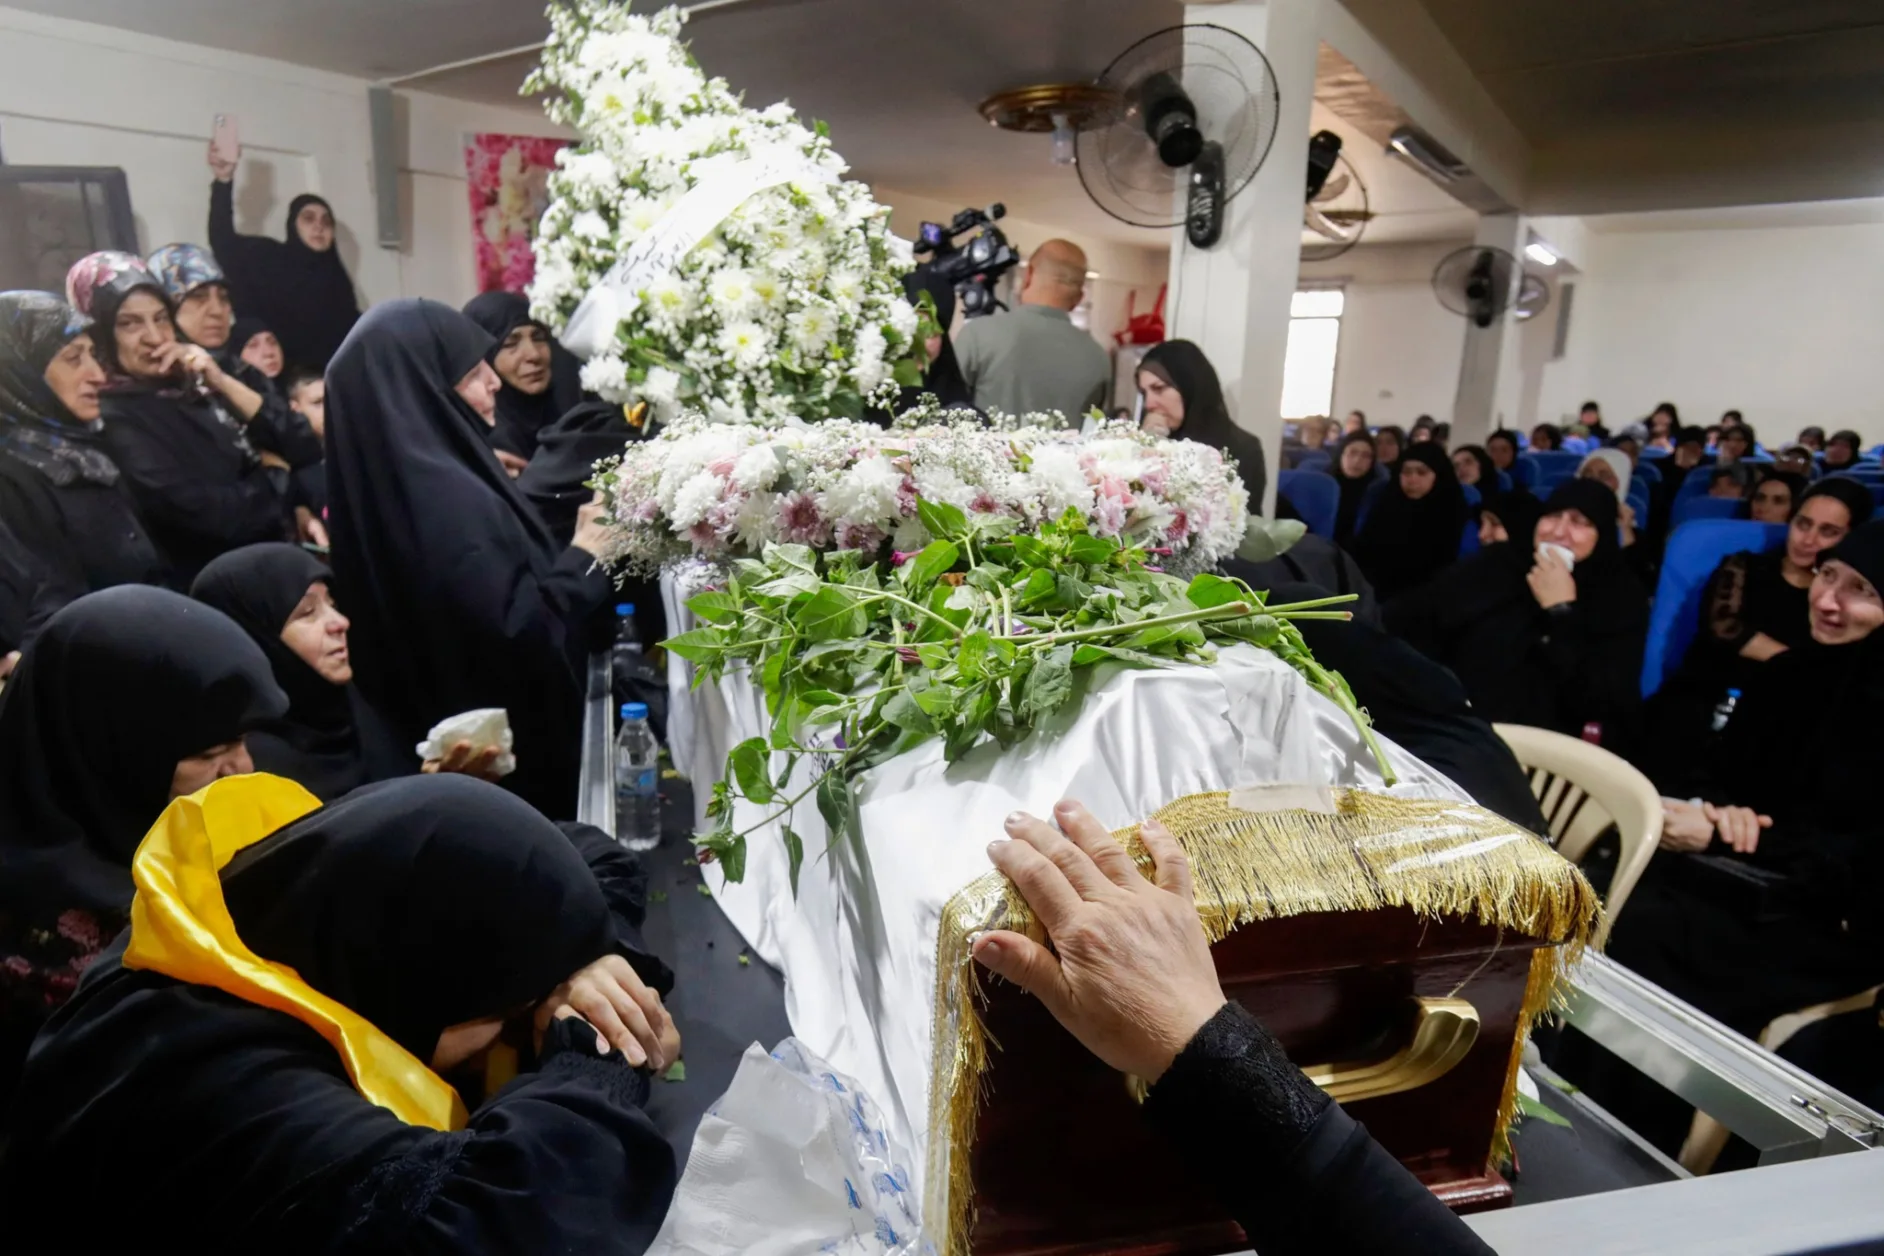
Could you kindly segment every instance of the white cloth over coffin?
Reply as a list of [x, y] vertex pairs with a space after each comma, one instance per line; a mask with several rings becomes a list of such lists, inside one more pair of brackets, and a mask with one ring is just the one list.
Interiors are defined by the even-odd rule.
[[[1015, 809], [1044, 816], [1061, 797], [1079, 798], [1108, 828], [1126, 827], [1180, 796], [1252, 785], [1309, 783], [1370, 788], [1404, 797], [1466, 799], [1458, 786], [1381, 738], [1401, 783], [1389, 790], [1350, 719], [1285, 664], [1263, 650], [1240, 646], [1221, 651], [1216, 665], [1140, 670], [1111, 669], [1047, 727], [1006, 752], [991, 742], [950, 766], [939, 743], [927, 744], [868, 773], [858, 800], [864, 841], [825, 851], [828, 833], [810, 797], [798, 805], [791, 822], [806, 846], [797, 899], [793, 899], [781, 832], [775, 822], [749, 836], [745, 880], [729, 886], [708, 870], [706, 880], [731, 921], [757, 954], [783, 971], [793, 1034], [877, 1098], [898, 1141], [912, 1150], [917, 1181], [926, 1173], [936, 946], [941, 910], [956, 892], [990, 869], [986, 848]], [[697, 799], [705, 799], [733, 743], [766, 732], [763, 697], [742, 672], [692, 692], [689, 757]], [[770, 813], [741, 803], [735, 824], [742, 829]], [[810, 781], [808, 762], [800, 762], [792, 794]]]

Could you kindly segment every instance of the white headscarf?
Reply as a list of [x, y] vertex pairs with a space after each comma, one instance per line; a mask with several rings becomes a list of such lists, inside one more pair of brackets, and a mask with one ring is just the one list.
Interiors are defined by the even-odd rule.
[[1584, 472], [1592, 463], [1603, 462], [1616, 475], [1616, 491], [1619, 502], [1626, 503], [1633, 476], [1633, 465], [1625, 452], [1614, 448], [1602, 448], [1590, 453], [1578, 466], [1578, 476], [1582, 477]]

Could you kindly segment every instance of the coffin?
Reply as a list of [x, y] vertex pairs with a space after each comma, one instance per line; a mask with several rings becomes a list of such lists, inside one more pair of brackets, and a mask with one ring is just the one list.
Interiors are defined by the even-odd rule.
[[[966, 940], [977, 928], [1034, 926], [1012, 886], [990, 871], [985, 846], [1015, 808], [1043, 815], [1059, 797], [1076, 797], [1131, 843], [1136, 821], [1157, 813], [1189, 851], [1198, 874], [1199, 910], [1233, 995], [1250, 1004], [1303, 1065], [1342, 1064], [1345, 1083], [1376, 1086], [1353, 1110], [1450, 1203], [1494, 1203], [1504, 1190], [1488, 1168], [1510, 1110], [1519, 1030], [1544, 1006], [1562, 958], [1555, 942], [1586, 937], [1597, 901], [1575, 870], [1535, 837], [1464, 800], [1458, 787], [1394, 744], [1385, 745], [1399, 783], [1389, 784], [1346, 716], [1273, 655], [1241, 646], [1222, 651], [1214, 665], [1106, 673], [1043, 732], [1007, 750], [990, 744], [949, 765], [932, 743], [872, 769], [851, 798], [856, 839], [831, 846], [817, 810], [803, 805], [790, 821], [807, 851], [795, 889], [777, 825], [741, 803], [734, 826], [754, 825], [742, 884], [706, 883], [755, 956], [781, 970], [793, 1034], [872, 1095], [921, 1192], [922, 1228], [941, 1256], [1020, 1251], [1223, 1251], [1239, 1246], [1234, 1228], [1182, 1181], [1148, 1183], [1097, 1201], [1073, 1186], [1154, 1172], [1169, 1155], [1137, 1156], [1145, 1136], [1125, 1079], [1098, 1066], [1020, 991], [980, 982]], [[690, 667], [670, 662], [670, 745], [703, 800], [730, 747], [767, 729], [762, 694], [739, 672], [695, 688]], [[808, 784], [806, 755], [784, 793]], [[1415, 1004], [1415, 998], [1464, 1000], [1477, 1023], [1455, 1004]]]
[[[1582, 946], [1595, 917], [1595, 901], [1582, 877], [1539, 842], [1503, 840], [1504, 821], [1472, 807], [1397, 802], [1344, 791], [1330, 813], [1243, 813], [1223, 794], [1184, 799], [1162, 814], [1204, 872], [1199, 901], [1225, 992], [1254, 1013], [1300, 1065], [1448, 1205], [1462, 1212], [1504, 1206], [1511, 1192], [1495, 1165], [1515, 1104], [1515, 1071], [1530, 1022], [1545, 1011], [1568, 945]], [[952, 1250], [986, 1256], [1092, 1253], [1217, 1253], [1246, 1250], [1243, 1234], [1136, 1113], [1139, 1088], [1091, 1056], [1025, 993], [997, 981], [974, 991], [964, 982], [954, 1051], [960, 1075], [979, 1075], [980, 1097], [931, 1118], [952, 1123]], [[962, 927], [1032, 927], [1023, 903], [1000, 883], [975, 886], [951, 905]], [[1092, 1183], [1116, 1180], [1121, 1165], [1131, 1165], [1132, 1189], [1094, 1193]], [[1298, 857], [1311, 847], [1325, 855], [1278, 868], [1277, 845]], [[1340, 900], [1350, 909], [1300, 911]]]

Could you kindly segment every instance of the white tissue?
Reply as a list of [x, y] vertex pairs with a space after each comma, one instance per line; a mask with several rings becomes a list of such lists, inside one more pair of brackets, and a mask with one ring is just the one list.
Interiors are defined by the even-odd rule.
[[493, 746], [500, 750], [494, 766], [495, 774], [500, 777], [513, 773], [517, 766], [513, 752], [514, 736], [504, 708], [488, 708], [464, 712], [441, 721], [430, 730], [426, 740], [418, 744], [416, 751], [422, 760], [442, 760], [451, 746], [459, 742], [469, 742], [475, 754]]
[[1537, 554], [1540, 560], [1550, 556], [1558, 558], [1566, 569], [1573, 571], [1576, 561], [1574, 553], [1566, 547], [1559, 544], [1543, 542], [1537, 544]]

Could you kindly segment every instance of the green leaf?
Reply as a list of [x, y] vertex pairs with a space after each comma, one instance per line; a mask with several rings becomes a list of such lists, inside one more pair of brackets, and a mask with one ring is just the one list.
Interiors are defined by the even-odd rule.
[[[714, 831], [696, 841], [703, 851], [711, 853], [729, 883], [738, 883], [744, 878], [746, 852], [746, 837], [723, 828]], [[703, 882], [698, 884], [697, 889], [703, 896], [710, 896], [710, 890]]]
[[913, 358], [903, 358], [895, 363], [892, 369], [893, 377], [900, 387], [911, 388], [919, 386], [923, 380], [923, 370]]
[[816, 804], [829, 832], [829, 845], [834, 845], [848, 832], [850, 816], [850, 797], [847, 783], [840, 772], [832, 769], [820, 780], [815, 793]]
[[720, 660], [726, 654], [728, 647], [724, 644], [720, 630], [713, 628], [700, 628], [668, 638], [663, 644], [669, 651], [695, 664], [704, 664]]
[[1266, 648], [1274, 647], [1283, 637], [1283, 622], [1266, 614], [1223, 620], [1210, 621], [1206, 630], [1209, 635], [1230, 637]]
[[1201, 609], [1207, 609], [1239, 601], [1248, 600], [1248, 596], [1240, 585], [1236, 582], [1211, 573], [1204, 573], [1194, 577], [1186, 591], [1186, 597], [1193, 605]]
[[892, 694], [879, 714], [884, 721], [896, 727], [923, 734], [934, 734], [937, 730], [929, 714], [912, 696], [908, 689]]
[[1572, 1128], [1572, 1122], [1540, 1101], [1532, 1099], [1527, 1095], [1519, 1094], [1518, 1099], [1518, 1111], [1525, 1119], [1535, 1119], [1545, 1124], [1563, 1128]]
[[971, 679], [977, 679], [984, 675], [988, 658], [992, 648], [992, 641], [989, 633], [984, 629], [978, 629], [966, 636], [958, 648], [955, 661], [961, 675]]
[[687, 1078], [686, 1068], [683, 1060], [676, 1060], [666, 1071], [663, 1075], [663, 1081], [671, 1083], [685, 1082]]
[[766, 566], [773, 572], [801, 571], [815, 575], [817, 570], [815, 552], [807, 545], [791, 543], [768, 543], [764, 548], [763, 555]]
[[1016, 602], [1023, 607], [1032, 607], [1053, 598], [1057, 591], [1057, 585], [1053, 572], [1047, 569], [1036, 567], [1030, 572], [1026, 581], [1018, 592]]
[[1072, 672], [1074, 647], [1068, 643], [1050, 648], [1038, 657], [1024, 684], [1017, 714], [1023, 722], [1032, 723], [1056, 710], [1071, 697], [1073, 690]]
[[917, 647], [918, 654], [922, 667], [932, 670], [939, 670], [947, 666], [952, 656], [948, 648], [939, 644], [925, 642]]
[[775, 796], [769, 773], [769, 749], [764, 738], [754, 737], [740, 743], [734, 747], [729, 756], [730, 770], [743, 795], [753, 802], [763, 805], [770, 803]]
[[755, 595], [783, 600], [789, 600], [802, 594], [813, 594], [824, 586], [824, 581], [815, 573], [800, 571], [788, 571], [781, 575], [758, 585], [753, 591]]
[[1036, 537], [1023, 534], [1016, 534], [1010, 538], [1018, 560], [1031, 567], [1042, 567], [1050, 565], [1053, 556], [1050, 548]]
[[1106, 564], [1120, 551], [1119, 543], [1109, 539], [1085, 535], [1072, 537], [1067, 546], [1067, 553], [1070, 558], [1085, 564]]
[[959, 547], [950, 541], [940, 540], [931, 543], [912, 559], [906, 562], [900, 572], [901, 578], [906, 587], [918, 589], [926, 588], [954, 566], [960, 555]]
[[1293, 546], [1306, 533], [1306, 525], [1298, 520], [1267, 519], [1257, 515], [1247, 516], [1245, 535], [1236, 553], [1239, 557], [1251, 562], [1265, 562], [1272, 561]]
[[862, 636], [866, 629], [866, 616], [857, 598], [839, 586], [825, 585], [813, 597], [794, 612], [793, 621], [807, 639], [814, 642]]
[[945, 684], [937, 684], [918, 689], [914, 688], [905, 692], [911, 695], [916, 705], [933, 719], [945, 719], [954, 709], [956, 702], [956, 691]]
[[1057, 601], [1065, 611], [1076, 611], [1083, 607], [1093, 592], [1093, 586], [1079, 578], [1063, 573], [1055, 575], [1055, 593]]
[[967, 516], [960, 508], [948, 503], [919, 498], [917, 504], [919, 520], [935, 539], [952, 539], [962, 536], [967, 526]]
[[708, 591], [689, 599], [686, 604], [696, 617], [710, 624], [725, 624], [737, 622], [740, 614], [739, 601], [732, 593], [721, 591]]
[[783, 838], [788, 856], [789, 879], [794, 900], [797, 896], [800, 872], [803, 859], [804, 850], [802, 838], [788, 824], [783, 829]]

